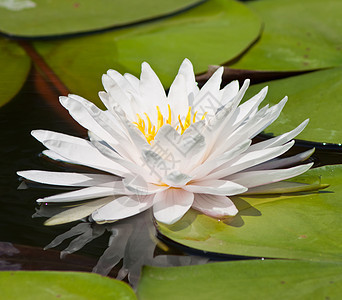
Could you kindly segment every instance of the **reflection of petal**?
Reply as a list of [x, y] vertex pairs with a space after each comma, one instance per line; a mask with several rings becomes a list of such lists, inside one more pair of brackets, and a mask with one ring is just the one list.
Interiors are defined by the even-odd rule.
[[90, 201], [84, 204], [76, 206], [77, 207], [70, 208], [52, 216], [52, 217], [45, 221], [44, 224], [48, 226], [62, 224], [72, 222], [86, 217], [90, 215], [94, 211], [112, 201], [114, 201], [115, 197], [106, 197], [104, 198], [99, 199], [91, 201]]
[[111, 231], [111, 235], [108, 248], [104, 252], [102, 256], [99, 259], [96, 265], [93, 269], [93, 272], [103, 275], [107, 275], [120, 261], [124, 256], [125, 250], [128, 240], [130, 237], [133, 229], [132, 224], [125, 224], [117, 222], [115, 226], [111, 225], [95, 225], [100, 226], [106, 227], [107, 231]]
[[137, 285], [143, 265], [150, 265], [163, 267], [196, 264], [201, 264], [207, 262], [208, 258], [187, 256], [165, 255], [165, 254], [154, 257], [155, 246], [158, 242], [156, 235], [156, 231], [152, 219], [152, 213], [150, 209], [139, 215], [110, 224], [82, 223], [75, 226], [68, 231], [56, 237], [45, 249], [56, 247], [65, 240], [77, 236], [76, 238], [72, 240], [67, 248], [61, 252], [61, 257], [79, 250], [94, 239], [102, 235], [107, 231], [111, 233], [109, 240], [108, 248], [104, 252], [93, 269], [93, 272], [103, 275], [108, 275], [111, 270], [123, 259], [123, 264], [117, 275], [117, 279], [124, 279], [127, 275], [129, 281], [134, 288]]
[[92, 228], [90, 223], [81, 223], [73, 227], [68, 231], [60, 235], [59, 235], [44, 248], [44, 250], [55, 247], [62, 243], [65, 240], [71, 237], [82, 234]]

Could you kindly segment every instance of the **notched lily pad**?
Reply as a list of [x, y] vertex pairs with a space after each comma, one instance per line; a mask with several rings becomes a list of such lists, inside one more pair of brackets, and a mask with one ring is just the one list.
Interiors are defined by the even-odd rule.
[[28, 300], [45, 299], [93, 299], [136, 299], [134, 292], [127, 284], [95, 274], [88, 273], [45, 271], [4, 271], [0, 273], [0, 282], [1, 296], [4, 299], [23, 299], [23, 297]]
[[211, 0], [179, 15], [151, 23], [97, 35], [69, 40], [49, 42], [36, 42], [35, 47], [49, 65], [69, 89], [73, 93], [79, 94], [99, 104], [97, 93], [103, 89], [100, 81], [101, 75], [111, 68], [123, 73], [127, 72], [139, 76], [142, 62], [147, 61], [156, 72], [166, 88], [172, 82], [180, 64], [186, 57], [191, 60], [197, 73], [205, 72], [210, 64], [220, 64], [237, 56], [248, 47], [260, 35], [261, 23], [259, 17], [243, 4], [230, 0]]
[[142, 300], [151, 300], [156, 299], [171, 300], [176, 299], [199, 300], [228, 298], [232, 300], [249, 299], [329, 299], [338, 299], [342, 292], [342, 264], [295, 261], [269, 260], [254, 260], [252, 261], [242, 261], [213, 263], [205, 265], [173, 268], [144, 267], [142, 278], [138, 287], [138, 297]]
[[330, 184], [329, 188], [323, 191], [307, 193], [259, 196], [249, 196], [231, 197], [240, 213], [235, 217], [223, 220], [216, 220], [193, 210], [188, 212], [180, 221], [173, 225], [158, 224], [160, 233], [176, 242], [195, 249], [223, 254], [229, 254], [250, 256], [295, 259], [307, 259], [321, 261], [342, 261], [342, 245], [341, 241], [342, 233], [342, 203], [341, 199], [342, 191], [342, 165], [336, 165], [313, 169], [298, 178], [306, 181], [308, 176], [315, 178], [319, 177], [322, 184]]
[[73, 1], [24, 0], [4, 0], [0, 2], [0, 31], [7, 35], [12, 36], [29, 38], [68, 35], [83, 32], [89, 32], [102, 30], [108, 28], [112, 28], [148, 20], [158, 18], [179, 12], [191, 7], [204, 1], [202, 0], [175, 0], [171, 1], [149, 0], [142, 1], [136, 0], [124, 1], [126, 0], [104, 0], [96, 2], [91, 0]]

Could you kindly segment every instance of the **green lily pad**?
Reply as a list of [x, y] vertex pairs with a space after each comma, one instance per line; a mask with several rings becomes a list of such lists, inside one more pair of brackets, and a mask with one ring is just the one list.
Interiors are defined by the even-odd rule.
[[0, 88], [0, 106], [4, 105], [14, 97], [19, 91], [23, 85], [30, 69], [30, 60], [23, 49], [18, 46], [17, 43], [0, 37], [0, 63], [1, 67], [0, 78], [1, 83]]
[[189, 300], [226, 299], [236, 300], [248, 299], [338, 299], [342, 292], [342, 264], [295, 261], [269, 260], [264, 261], [243, 261], [212, 263], [206, 265], [168, 268], [144, 267], [142, 278], [138, 287], [138, 297], [142, 300], [164, 299], [162, 300], [185, 299]]
[[220, 64], [237, 56], [249, 46], [259, 35], [261, 26], [260, 20], [251, 10], [241, 3], [230, 0], [211, 0], [182, 14], [155, 22], [121, 30], [80, 38], [50, 42], [36, 42], [35, 47], [53, 70], [72, 92], [96, 101], [98, 91], [103, 89], [100, 81], [101, 75], [110, 68], [115, 69], [122, 73], [127, 72], [140, 76], [141, 62], [146, 61], [150, 63], [166, 87], [170, 85], [183, 59], [187, 57], [192, 61], [197, 73], [206, 71], [209, 64]]
[[342, 65], [342, 25], [341, 20], [342, 2], [339, 0], [303, 0], [299, 1], [295, 0], [261, 0], [257, 1], [249, 1], [248, 6], [260, 15], [266, 24], [261, 38], [241, 60], [230, 67], [241, 69], [283, 71], [296, 70], [309, 70], [337, 66]]
[[95, 274], [88, 273], [45, 271], [4, 271], [0, 273], [0, 281], [1, 297], [4, 299], [23, 299], [27, 300], [46, 299], [66, 299], [70, 300], [75, 299], [87, 299], [91, 300], [96, 299], [126, 299], [124, 300], [137, 299], [132, 289], [125, 283]]
[[269, 91], [267, 96], [262, 105], [266, 105], [268, 103], [272, 105], [278, 103], [286, 94], [289, 98], [280, 116], [272, 125], [265, 129], [265, 133], [279, 135], [292, 129], [306, 119], [310, 117], [310, 122], [301, 134], [295, 138], [309, 141], [342, 144], [342, 127], [340, 124], [340, 119], [342, 115], [341, 97], [342, 93], [342, 68], [334, 68], [334, 69], [319, 71], [298, 76], [264, 83], [252, 86], [247, 92], [245, 99], [247, 99], [256, 93], [263, 87], [269, 85]]
[[182, 219], [173, 225], [167, 225], [159, 223], [159, 231], [165, 236], [179, 243], [196, 249], [218, 253], [262, 257], [297, 259], [307, 259], [319, 261], [342, 261], [342, 177], [342, 164], [314, 169], [299, 177], [300, 182], [303, 177], [311, 176], [315, 178], [320, 177], [323, 184], [330, 184], [330, 187], [320, 192], [285, 195], [251, 196], [231, 197], [240, 211], [237, 216], [227, 220], [218, 220], [204, 215], [193, 210], [189, 211]]
[[101, 30], [108, 28], [116, 27], [169, 15], [184, 10], [202, 2], [201, 0], [175, 0], [171, 1], [149, 0], [142, 1], [138, 0], [110, 0], [94, 1], [90, 0], [74, 1], [23, 0], [4, 0], [0, 2], [0, 30], [7, 35], [32, 38], [37, 37], [62, 35]]

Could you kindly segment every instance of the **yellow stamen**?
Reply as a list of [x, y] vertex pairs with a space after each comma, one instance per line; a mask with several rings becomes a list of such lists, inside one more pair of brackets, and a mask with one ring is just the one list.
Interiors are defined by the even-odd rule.
[[196, 111], [193, 116], [193, 123], [197, 122], [196, 121], [196, 119], [197, 111]]
[[161, 112], [159, 106], [155, 107], [157, 108], [158, 116], [158, 125], [157, 127], [158, 129], [162, 127], [164, 122], [162, 113]]
[[172, 114], [170, 105], [168, 103], [168, 118], [166, 122], [167, 124], [171, 125], [171, 118]]
[[183, 125], [179, 114], [178, 117], [178, 118], [181, 129], [181, 134], [183, 134], [185, 130], [184, 125]]
[[205, 112], [202, 117], [201, 120], [204, 120], [207, 114], [207, 112]]
[[[159, 106], [156, 106], [157, 114], [157, 124], [153, 125], [150, 118], [147, 113], [144, 113], [145, 117], [145, 121], [138, 113], [137, 116], [138, 121], [133, 123], [142, 133], [145, 137], [148, 143], [151, 143], [154, 139], [160, 128], [165, 124], [171, 125], [172, 121], [172, 113], [170, 105], [168, 103], [168, 118], [164, 120], [164, 117], [161, 111]], [[180, 133], [183, 134], [187, 128], [189, 128], [192, 124], [196, 122], [197, 111], [192, 116], [192, 107], [189, 107], [183, 124], [180, 114], [178, 117], [179, 125], [175, 129], [177, 132], [180, 128]], [[201, 119], [202, 121], [206, 117], [207, 113], [204, 113]]]
[[144, 113], [148, 122], [148, 133], [152, 132], [151, 131], [152, 126], [151, 121], [148, 115], [146, 114], [148, 113]]
[[187, 115], [185, 119], [184, 126], [186, 128], [188, 128], [191, 124], [191, 107], [189, 107]]

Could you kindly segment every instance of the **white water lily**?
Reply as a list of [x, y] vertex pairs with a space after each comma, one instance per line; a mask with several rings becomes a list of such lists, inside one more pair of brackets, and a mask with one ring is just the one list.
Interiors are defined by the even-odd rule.
[[294, 143], [292, 139], [302, 131], [308, 122], [308, 119], [288, 133], [252, 145], [250, 140], [276, 120], [287, 100], [287, 96], [272, 108], [267, 105], [259, 110], [259, 105], [266, 96], [267, 88], [262, 89], [259, 93], [244, 103], [240, 103], [249, 84], [247, 79], [239, 90], [238, 82], [234, 81], [220, 89], [223, 68], [219, 68], [200, 90], [197, 85], [191, 62], [185, 58], [167, 95], [158, 77], [147, 63], [143, 63], [140, 80], [129, 73], [122, 75], [111, 69], [101, 78], [106, 91], [98, 94], [108, 110], [102, 110], [82, 97], [75, 95], [60, 98], [61, 103], [75, 120], [89, 131], [89, 140], [44, 130], [35, 130], [31, 134], [49, 149], [42, 152], [52, 159], [85, 166], [103, 171], [99, 174], [51, 172], [33, 170], [17, 172], [19, 175], [29, 180], [46, 184], [82, 188], [73, 191], [38, 199], [38, 203], [56, 203], [74, 205], [46, 221], [48, 225], [69, 222], [89, 216], [98, 223], [109, 222], [135, 215], [152, 207], [154, 216], [160, 222], [171, 224], [179, 220], [191, 207], [210, 216], [218, 218], [237, 215], [238, 211], [230, 197], [243, 193], [270, 193], [275, 191], [292, 192], [307, 188], [301, 183], [279, 182], [309, 170], [313, 163], [297, 165], [312, 155], [312, 150], [287, 158], [277, 158], [292, 147]]

